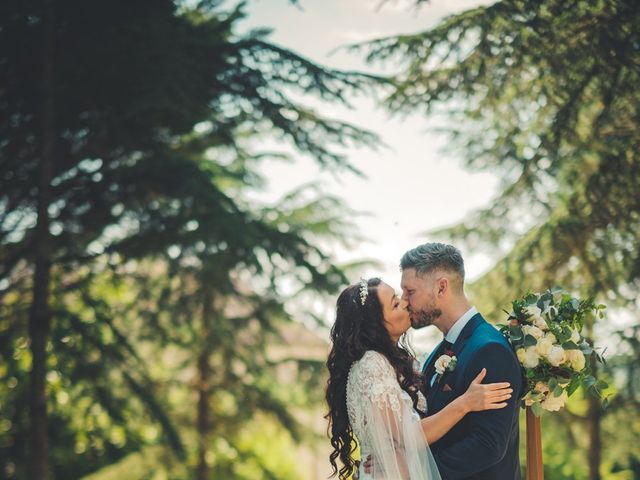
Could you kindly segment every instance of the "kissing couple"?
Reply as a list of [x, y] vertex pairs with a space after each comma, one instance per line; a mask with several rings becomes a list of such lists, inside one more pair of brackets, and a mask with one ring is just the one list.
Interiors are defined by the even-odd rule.
[[[329, 410], [331, 452], [329, 461], [340, 480], [355, 478], [362, 480], [509, 480], [521, 478], [519, 459], [519, 401], [523, 384], [521, 367], [508, 341], [471, 305], [464, 292], [464, 263], [460, 251], [453, 246], [439, 243], [426, 243], [405, 253], [400, 262], [402, 296], [398, 296], [393, 288], [375, 277], [347, 287], [338, 297], [336, 319], [331, 331], [332, 346], [327, 363], [329, 374], [326, 394]], [[409, 328], [421, 328], [434, 324], [445, 336], [419, 370], [404, 335]], [[357, 441], [362, 461], [358, 462], [352, 457]]]

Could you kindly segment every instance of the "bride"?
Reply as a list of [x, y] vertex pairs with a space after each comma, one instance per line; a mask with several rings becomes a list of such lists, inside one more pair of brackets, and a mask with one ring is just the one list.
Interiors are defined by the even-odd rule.
[[[480, 384], [486, 373], [485, 369], [477, 376], [466, 392], [436, 414], [426, 417], [426, 401], [421, 391], [422, 376], [414, 370], [414, 359], [404, 340], [404, 334], [411, 325], [405, 302], [399, 299], [393, 288], [374, 277], [346, 288], [338, 297], [336, 321], [331, 330], [332, 346], [327, 363], [329, 374], [326, 397], [329, 406], [330, 438], [333, 449], [330, 458], [334, 476], [338, 473], [340, 480], [347, 479], [358, 470], [358, 479], [363, 480], [441, 480], [428, 445], [438, 440], [469, 412], [503, 408], [511, 393], [508, 383]], [[356, 437], [360, 447], [362, 459], [370, 456], [371, 461], [359, 466], [352, 457]], [[337, 459], [343, 464], [338, 470]]]

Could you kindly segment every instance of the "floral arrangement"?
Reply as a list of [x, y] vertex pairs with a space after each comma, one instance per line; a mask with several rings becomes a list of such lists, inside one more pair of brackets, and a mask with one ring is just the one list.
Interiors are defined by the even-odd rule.
[[452, 372], [456, 368], [457, 364], [457, 358], [451, 350], [447, 351], [436, 360], [435, 365], [435, 370], [439, 378], [443, 376], [445, 372]]
[[581, 386], [598, 397], [602, 397], [602, 391], [607, 388], [607, 384], [594, 378], [591, 371], [591, 358], [604, 363], [604, 360], [584, 338], [582, 332], [585, 320], [592, 316], [604, 317], [604, 305], [595, 303], [591, 300], [581, 300], [562, 293], [562, 289], [555, 288], [543, 293], [530, 293], [512, 303], [513, 311], [508, 313], [508, 324], [499, 326], [502, 333], [511, 343], [524, 370], [526, 383], [522, 401], [524, 407], [531, 407], [534, 414], [539, 417], [543, 410], [557, 411], [564, 406], [568, 398]]

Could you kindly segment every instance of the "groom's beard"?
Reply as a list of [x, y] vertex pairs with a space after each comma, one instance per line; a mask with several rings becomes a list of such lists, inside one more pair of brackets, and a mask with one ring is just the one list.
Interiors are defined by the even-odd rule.
[[416, 312], [411, 312], [410, 316], [411, 324], [414, 329], [419, 329], [428, 326], [432, 325], [435, 320], [441, 316], [442, 312], [440, 309], [432, 309], [428, 310], [420, 310]]

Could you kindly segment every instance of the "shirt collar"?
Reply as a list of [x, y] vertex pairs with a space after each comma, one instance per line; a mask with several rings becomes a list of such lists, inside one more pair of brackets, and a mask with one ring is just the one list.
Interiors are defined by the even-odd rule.
[[478, 313], [478, 311], [475, 307], [471, 307], [468, 311], [463, 314], [453, 325], [445, 336], [445, 340], [449, 341], [452, 345], [456, 342], [460, 334], [466, 325], [472, 317]]

